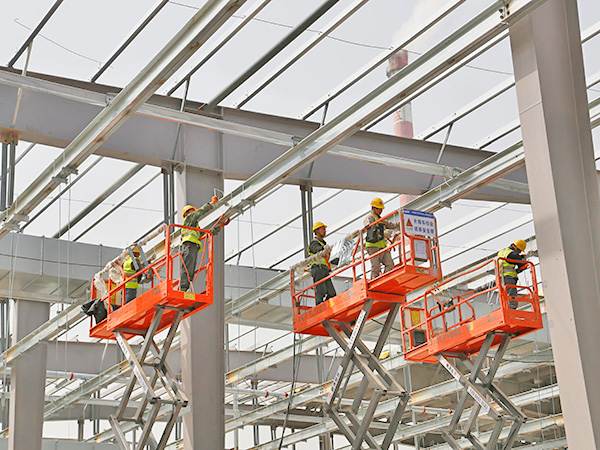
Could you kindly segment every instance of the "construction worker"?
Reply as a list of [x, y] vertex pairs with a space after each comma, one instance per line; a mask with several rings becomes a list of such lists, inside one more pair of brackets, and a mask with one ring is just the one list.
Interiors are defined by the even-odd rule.
[[[142, 264], [139, 258], [140, 254], [140, 249], [136, 245], [132, 250], [135, 260], [130, 255], [125, 258], [122, 265], [124, 274], [127, 279], [142, 269]], [[125, 305], [137, 297], [137, 290], [139, 287], [139, 282], [144, 274], [140, 273], [137, 277], [132, 278], [126, 282], [125, 289]]]
[[[499, 251], [497, 255], [500, 258], [504, 258], [512, 261], [500, 260], [500, 268], [503, 284], [503, 285], [507, 286], [507, 292], [508, 296], [514, 298], [517, 294], [517, 290], [516, 286], [518, 282], [518, 274], [526, 267], [524, 262], [519, 263], [518, 261], [525, 261], [525, 257], [522, 253], [526, 250], [526, 243], [523, 239], [518, 239], [508, 247]], [[518, 305], [518, 301], [509, 300], [509, 309], [517, 309]]]
[[[315, 236], [309, 245], [308, 251], [311, 256], [324, 252], [324, 255], [315, 256], [309, 263], [313, 280], [316, 283], [325, 278], [331, 273], [331, 266], [329, 260], [329, 252], [326, 248], [326, 243], [324, 239], [326, 235], [326, 230], [327, 226], [321, 222], [316, 222], [313, 227], [313, 231]], [[325, 300], [336, 296], [336, 291], [330, 278], [316, 285], [316, 289], [315, 296], [317, 305], [321, 303]]]
[[[180, 247], [181, 255], [180, 291], [188, 291], [191, 281], [193, 281], [196, 269], [197, 255], [202, 249], [201, 239], [202, 237], [198, 231], [186, 229], [182, 229], [182, 238]], [[189, 204], [183, 208], [182, 213], [184, 219], [183, 226], [197, 228], [199, 219], [213, 209], [213, 206], [218, 200], [217, 196], [213, 196], [210, 202], [205, 204], [199, 209]], [[210, 231], [213, 235], [217, 235], [222, 227], [228, 224], [229, 220], [215, 224]]]
[[[369, 225], [375, 222], [381, 218], [381, 214], [385, 206], [381, 198], [376, 197], [371, 200], [371, 211], [366, 217], [364, 221], [364, 226], [368, 227], [365, 246], [368, 254], [372, 255], [387, 247], [387, 242], [384, 233], [387, 228], [396, 229], [400, 226], [399, 222], [381, 221], [377, 225], [369, 227]], [[378, 255], [371, 257], [371, 279], [377, 278], [381, 272], [381, 265], [384, 265], [384, 274], [393, 268], [394, 264], [390, 251], [388, 250]]]

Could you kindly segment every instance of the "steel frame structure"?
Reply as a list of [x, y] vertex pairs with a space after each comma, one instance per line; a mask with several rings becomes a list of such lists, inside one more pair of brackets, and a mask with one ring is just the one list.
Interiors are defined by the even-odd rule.
[[[440, 187], [436, 192], [417, 200], [414, 204], [415, 208], [425, 207], [431, 210], [439, 209], [445, 200], [439, 200], [439, 198], [453, 200], [461, 197], [471, 189], [475, 189], [515, 167], [515, 160], [519, 164], [518, 160], [522, 161], [520, 149], [517, 145], [507, 150], [506, 154], [496, 160], [488, 161], [466, 174], [462, 174], [454, 177], [458, 179], [454, 184], [446, 189]], [[594, 127], [600, 121], [600, 112], [598, 102], [592, 102], [591, 106], [592, 124]], [[426, 167], [426, 164], [422, 164], [424, 173], [440, 173], [447, 174], [445, 167]], [[293, 138], [289, 136], [279, 136], [272, 138], [288, 145]], [[21, 353], [20, 347], [16, 347], [17, 352], [8, 352], [6, 358], [7, 362], [10, 358], [17, 358]], [[403, 162], [390, 158], [390, 165], [396, 164], [402, 168], [401, 164], [409, 165], [413, 164], [409, 161]], [[239, 207], [243, 209], [247, 203], [251, 203], [253, 200], [246, 198], [241, 198], [238, 204]], [[376, 154], [369, 154], [362, 151], [361, 158], [365, 160], [376, 158]], [[247, 297], [248, 302], [244, 305], [251, 305], [259, 299], [252, 294]], [[248, 132], [255, 133], [255, 130], [248, 128], [240, 131], [241, 128], [231, 127], [237, 129], [233, 132], [242, 133]], [[32, 337], [30, 344], [36, 345], [40, 336], [39, 332]], [[514, 184], [508, 188], [526, 190], [526, 186], [519, 186]], [[9, 219], [10, 223], [16, 224], [15, 220], [22, 216], [15, 215], [13, 219]], [[206, 123], [212, 118], [201, 118], [200, 120]], [[223, 122], [214, 121], [219, 127], [223, 127]], [[503, 84], [502, 93], [510, 88]], [[284, 288], [283, 284], [278, 284], [276, 288], [280, 289]], [[338, 151], [340, 147], [329, 151], [332, 152]], [[438, 203], [432, 198], [438, 196]], [[420, 162], [415, 161], [414, 165], [418, 166]], [[512, 167], [509, 162], [512, 158], [513, 164]], [[500, 93], [493, 94], [490, 90], [491, 95], [499, 95]], [[195, 119], [188, 118], [187, 120], [194, 121]], [[471, 105], [467, 109], [474, 109]], [[159, 110], [153, 107], [148, 107], [151, 109]], [[248, 373], [252, 371], [247, 367]], [[256, 199], [261, 199], [259, 194]], [[251, 188], [254, 186], [250, 185], [247, 187]], [[230, 126], [226, 123], [225, 127]], [[344, 152], [343, 148], [339, 151]], [[562, 441], [557, 440], [558, 444]], [[185, 113], [180, 116], [184, 117]], [[438, 131], [442, 128], [437, 128]], [[482, 104], [485, 102], [478, 102]]]

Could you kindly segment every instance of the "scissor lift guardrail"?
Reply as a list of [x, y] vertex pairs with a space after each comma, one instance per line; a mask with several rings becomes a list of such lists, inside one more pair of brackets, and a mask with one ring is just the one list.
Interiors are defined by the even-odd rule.
[[[373, 255], [368, 255], [365, 250], [364, 235], [369, 227], [360, 230], [352, 255], [351, 263], [334, 271], [326, 278], [301, 289], [296, 285], [295, 272], [291, 271], [291, 290], [294, 313], [294, 332], [315, 335], [330, 335], [343, 350], [344, 355], [335, 375], [330, 393], [326, 401], [327, 412], [351, 444], [353, 450], [361, 449], [365, 443], [369, 448], [387, 450], [389, 446], [409, 400], [409, 395], [402, 386], [381, 363], [379, 358], [401, 304], [405, 302], [407, 293], [441, 278], [436, 219], [432, 214], [415, 211], [401, 210], [400, 215], [400, 231], [391, 239], [388, 247]], [[384, 398], [398, 397], [398, 404], [391, 416], [382, 443], [378, 444], [370, 429], [377, 405]], [[314, 302], [316, 286], [329, 278], [350, 274], [353, 286], [317, 306], [307, 305]], [[366, 262], [384, 251], [397, 251], [394, 269], [368, 281]], [[372, 351], [361, 339], [361, 335], [368, 319], [388, 312], [388, 316]], [[365, 375], [350, 406], [342, 405], [342, 400], [354, 366]], [[360, 408], [369, 387], [373, 389], [368, 405], [360, 415]], [[395, 212], [381, 219], [389, 219]], [[377, 226], [378, 221], [370, 225]], [[413, 220], [419, 220], [418, 225]]]
[[[117, 441], [122, 450], [131, 450], [121, 426], [121, 422], [135, 422], [143, 429], [135, 448], [141, 450], [148, 444], [154, 450], [164, 449], [181, 410], [189, 402], [179, 382], [166, 360], [179, 325], [182, 319], [212, 304], [213, 300], [213, 252], [212, 233], [202, 229], [171, 225], [165, 231], [165, 254], [133, 275], [124, 277], [121, 283], [105, 280], [108, 292], [101, 300], [108, 306], [108, 317], [97, 324], [90, 323], [90, 337], [116, 339], [133, 369], [116, 413], [109, 418]], [[185, 228], [198, 231], [201, 235], [202, 249], [198, 257], [201, 266], [191, 275], [194, 280], [200, 277], [205, 289], [199, 293], [179, 291], [180, 281], [176, 264], [180, 262], [181, 254], [178, 248], [171, 249], [171, 237], [175, 228]], [[150, 288], [128, 303], [120, 306], [115, 304], [117, 299], [124, 299], [126, 283], [137, 278], [142, 274], [149, 278]], [[161, 406], [166, 404], [172, 405], [172, 412], [158, 441], [153, 435], [152, 430]], [[140, 386], [144, 395], [134, 414], [127, 417], [127, 408], [136, 385]], [[136, 355], [127, 339], [135, 336], [144, 336], [141, 348]], [[161, 347], [154, 340], [156, 334], [165, 329], [169, 329]], [[91, 298], [96, 299], [100, 295], [92, 282]], [[156, 384], [160, 382], [162, 388], [160, 396]]]
[[[441, 431], [447, 443], [455, 450], [463, 449], [458, 439], [467, 438], [476, 450], [490, 450], [495, 449], [510, 450], [514, 444], [525, 416], [493, 382], [496, 373], [512, 338], [541, 329], [543, 325], [539, 302], [535, 269], [532, 263], [526, 262], [522, 271], [530, 275], [530, 285], [505, 285], [500, 270], [502, 261], [511, 261], [504, 258], [497, 258], [485, 262], [469, 271], [450, 279], [428, 291], [421, 297], [401, 306], [402, 338], [406, 360], [430, 363], [439, 361], [458, 382], [464, 387], [449, 426]], [[455, 295], [447, 295], [446, 288], [454, 279], [476, 271], [493, 274], [494, 280], [482, 288]], [[474, 431], [476, 420], [480, 413], [487, 415], [494, 423], [487, 446], [483, 445]], [[500, 308], [478, 317], [472, 303], [483, 296], [497, 296]], [[470, 398], [474, 403], [469, 418], [463, 426], [459, 428], [459, 422]], [[490, 348], [498, 346], [485, 375], [482, 370]], [[497, 447], [501, 431], [507, 423], [511, 423], [509, 433], [501, 447]], [[461, 373], [453, 362], [452, 358], [461, 360], [470, 371], [468, 375]], [[516, 289], [517, 295], [508, 296], [507, 288]], [[511, 309], [509, 302], [516, 302], [516, 309]]]

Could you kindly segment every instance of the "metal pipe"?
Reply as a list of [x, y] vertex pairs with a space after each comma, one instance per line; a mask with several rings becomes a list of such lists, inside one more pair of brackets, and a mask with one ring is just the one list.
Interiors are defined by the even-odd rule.
[[19, 163], [33, 148], [36, 144], [37, 143], [31, 143], [16, 160], [15, 163], [15, 165]]
[[209, 111], [214, 111], [218, 104], [228, 96], [266, 64], [270, 60], [277, 55], [289, 44], [294, 40], [311, 25], [336, 4], [340, 0], [326, 0], [322, 5], [306, 18], [296, 27], [293, 29], [282, 39], [249, 68], [241, 74], [232, 82], [224, 88], [211, 100], [204, 106], [204, 110]]
[[143, 18], [139, 25], [134, 30], [112, 54], [105, 63], [103, 63], [100, 69], [91, 77], [90, 81], [95, 82], [110, 66], [142, 31], [169, 1], [170, 0], [158, 0], [145, 18]]
[[0, 169], [0, 211], [5, 211], [7, 208], [6, 199], [7, 201], [7, 179], [8, 169], [7, 165], [8, 163], [8, 143], [3, 140], [2, 141], [1, 168]]
[[170, 224], [170, 204], [169, 181], [169, 174], [168, 169], [162, 169], [163, 181], [163, 209], [164, 223], [168, 225]]
[[[16, 123], [19, 109], [22, 98], [23, 90], [22, 88], [19, 88], [17, 96], [17, 100], [13, 117], [12, 123], [10, 128], [14, 130]], [[28, 46], [28, 51], [26, 61], [24, 67], [22, 71], [22, 75], [26, 75], [31, 55], [32, 50], [33, 42]]]
[[302, 221], [302, 229], [304, 248], [304, 253], [306, 259], [309, 255], [308, 250], [309, 242], [308, 219], [307, 215], [308, 215], [307, 209], [306, 198], [306, 193], [305, 188], [302, 184], [300, 187], [301, 199], [301, 203], [302, 215], [301, 213]]
[[[96, 165], [105, 157], [100, 156], [93, 162], [80, 174], [52, 199], [37, 213], [26, 223], [21, 226], [21, 232], [43, 213], [53, 204], [65, 193], [71, 188], [79, 181]], [[34, 145], [32, 144], [30, 148]]]
[[16, 161], [15, 163], [16, 148], [16, 144], [15, 140], [11, 136], [11, 140], [9, 146], [8, 169], [7, 205], [8, 208], [12, 204], [14, 200], [15, 182], [15, 169]]
[[57, 0], [53, 5], [48, 12], [36, 27], [7, 65], [9, 67], [13, 67], [13, 66], [22, 54], [29, 46], [54, 13], [62, 3], [65, 0]]
[[117, 180], [107, 189], [78, 214], [74, 219], [70, 220], [68, 224], [62, 227], [52, 238], [59, 238], [67, 232], [72, 227], [78, 223], [103, 202], [107, 198], [111, 195], [126, 182], [146, 166], [142, 164], [138, 164], [131, 169]]
[[145, 188], [159, 176], [162, 172], [159, 172], [152, 177], [146, 182], [141, 186], [135, 190], [124, 199], [112, 208], [100, 218], [91, 225], [74, 239], [73, 240], [74, 242], [78, 240], [100, 223], [113, 213], [124, 204], [136, 195]]
[[260, 397], [268, 398], [269, 396], [273, 397], [284, 398], [288, 398], [288, 393], [284, 392], [271, 391], [267, 390], [252, 389], [233, 387], [226, 387], [225, 392], [232, 394], [243, 394], [254, 395]]

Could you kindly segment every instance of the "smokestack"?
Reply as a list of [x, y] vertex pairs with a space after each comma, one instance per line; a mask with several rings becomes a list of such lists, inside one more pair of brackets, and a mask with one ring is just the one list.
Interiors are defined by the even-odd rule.
[[[393, 125], [394, 135], [411, 138], [414, 137], [412, 118], [412, 108], [410, 102], [404, 106], [393, 112]], [[387, 77], [390, 78], [408, 64], [408, 54], [406, 50], [402, 49], [398, 51], [388, 59], [388, 66], [386, 70]]]

